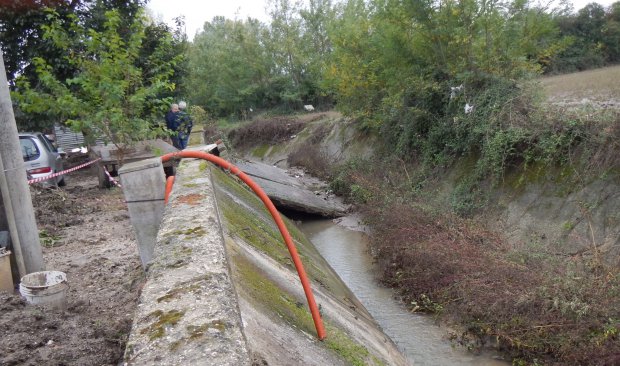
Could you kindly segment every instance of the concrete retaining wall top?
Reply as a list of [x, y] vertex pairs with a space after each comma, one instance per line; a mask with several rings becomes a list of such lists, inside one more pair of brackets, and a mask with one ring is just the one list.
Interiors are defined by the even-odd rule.
[[147, 282], [144, 286], [125, 354], [125, 362], [129, 365], [250, 365], [250, 360], [242, 330], [238, 304], [226, 261], [225, 249], [213, 196], [212, 186], [204, 162], [187, 158], [181, 162], [169, 203], [165, 208], [152, 259], [147, 268]]

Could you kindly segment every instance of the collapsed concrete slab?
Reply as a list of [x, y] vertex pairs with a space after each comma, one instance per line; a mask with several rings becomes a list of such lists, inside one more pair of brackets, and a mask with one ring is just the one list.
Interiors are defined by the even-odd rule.
[[242, 171], [249, 175], [260, 185], [276, 206], [283, 208], [300, 212], [318, 215], [330, 218], [344, 216], [348, 210], [348, 206], [342, 203], [334, 197], [327, 197], [324, 188], [313, 187], [305, 184], [303, 180], [298, 177], [288, 175], [283, 169], [259, 162], [240, 161], [235, 163]]

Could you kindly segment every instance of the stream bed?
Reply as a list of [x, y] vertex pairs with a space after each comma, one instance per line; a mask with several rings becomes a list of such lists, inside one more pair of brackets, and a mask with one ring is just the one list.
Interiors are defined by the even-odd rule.
[[355, 216], [342, 218], [336, 221], [325, 219], [304, 221], [298, 226], [314, 244], [318, 250], [375, 319], [385, 332], [396, 344], [401, 351], [416, 365], [448, 366], [465, 365], [490, 366], [507, 366], [511, 363], [501, 360], [498, 356], [488, 353], [474, 354], [461, 347], [455, 346], [446, 338], [448, 329], [439, 327], [430, 316], [409, 312], [402, 303], [395, 299], [393, 291], [380, 285], [376, 279], [377, 268], [368, 252], [368, 237], [361, 229]]

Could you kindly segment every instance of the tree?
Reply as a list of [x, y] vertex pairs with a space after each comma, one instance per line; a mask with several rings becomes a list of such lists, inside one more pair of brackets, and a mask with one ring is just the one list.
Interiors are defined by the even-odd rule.
[[269, 3], [271, 19], [266, 45], [267, 51], [274, 63], [274, 67], [271, 71], [273, 80], [279, 87], [279, 98], [287, 108], [301, 105], [305, 97], [305, 92], [302, 88], [304, 76], [304, 60], [301, 51], [302, 40], [301, 35], [301, 19], [299, 15], [301, 4], [298, 0], [273, 0]]
[[142, 43], [145, 38], [146, 19], [140, 11], [133, 22], [128, 25], [128, 38], [124, 39], [121, 30], [123, 26], [119, 11], [113, 10], [105, 13], [106, 20], [101, 31], [79, 25], [76, 16], [69, 15], [70, 25], [68, 32], [56, 11], [49, 10], [47, 14], [49, 25], [43, 26], [44, 38], [51, 41], [57, 47], [69, 50], [63, 57], [63, 61], [77, 70], [74, 76], [61, 81], [54, 73], [49, 61], [37, 56], [33, 61], [39, 84], [35, 89], [26, 77], [17, 78], [17, 91], [12, 94], [22, 111], [51, 114], [70, 125], [73, 129], [83, 131], [92, 142], [96, 137], [114, 143], [121, 152], [135, 141], [151, 138], [164, 133], [163, 127], [153, 124], [167, 107], [169, 101], [157, 97], [166, 90], [173, 90], [174, 86], [169, 80], [180, 57], [169, 60], [160, 57], [173, 42], [170, 34], [163, 39], [151, 55], [141, 61], [145, 64], [156, 65], [157, 73], [144, 73], [138, 65]]
[[335, 18], [335, 14], [331, 0], [310, 0], [307, 9], [300, 9], [300, 16], [302, 20], [302, 30], [301, 43], [298, 45], [301, 49], [302, 58], [305, 62], [302, 88], [304, 97], [304, 104], [308, 103], [319, 106], [324, 105], [331, 105], [333, 102], [333, 97], [329, 92], [323, 80], [323, 76], [326, 72], [332, 50], [331, 40], [329, 34], [329, 29]]
[[242, 117], [251, 109], [272, 106], [272, 97], [268, 91], [270, 69], [272, 64], [265, 51], [264, 42], [265, 26], [255, 19], [239, 20], [232, 20], [221, 17], [215, 17], [212, 21], [204, 24], [203, 31], [197, 34], [190, 48], [189, 57], [189, 67], [193, 72], [186, 82], [192, 92], [190, 98], [194, 104], [203, 105], [212, 115]]
[[590, 3], [576, 13], [559, 16], [555, 20], [560, 30], [560, 35], [566, 41], [567, 47], [555, 57], [554, 57], [548, 70], [552, 72], [570, 72], [604, 66], [604, 65], [620, 61], [620, 2], [616, 2], [606, 9], [598, 3]]
[[602, 30], [602, 39], [606, 55], [609, 62], [615, 63], [620, 61], [620, 2], [615, 2], [610, 6], [607, 14], [605, 23]]
[[[71, 33], [71, 24], [76, 23], [83, 27], [100, 31], [104, 30], [106, 11], [117, 9], [124, 22], [118, 29], [124, 40], [129, 39], [129, 28], [144, 6], [146, 0], [46, 0], [24, 1], [13, 0], [3, 2], [0, 6], [0, 43], [4, 52], [10, 90], [15, 90], [17, 76], [27, 78], [33, 87], [37, 87], [39, 83], [35, 65], [32, 60], [38, 57], [47, 60], [53, 74], [57, 79], [62, 81], [74, 76], [77, 71], [74, 66], [66, 62], [64, 55], [68, 52], [80, 52], [81, 45], [77, 44], [78, 49], [72, 51], [57, 47], [51, 40], [44, 37], [44, 26], [49, 22], [45, 8], [53, 8], [58, 15], [58, 20], [66, 31]], [[141, 53], [151, 54], [160, 38], [160, 32], [149, 32], [150, 27], [174, 34], [175, 45], [167, 52], [173, 57], [184, 52], [184, 38], [176, 36], [180, 28], [173, 30], [164, 23], [150, 22], [147, 27], [145, 42]], [[21, 130], [44, 130], [58, 122], [53, 116], [46, 113], [25, 113], [15, 106], [17, 124]], [[177, 63], [173, 80], [178, 81], [184, 72], [183, 63]], [[147, 40], [152, 36], [152, 41]]]
[[149, 20], [146, 25], [138, 59], [136, 61], [136, 66], [142, 70], [144, 80], [149, 80], [157, 76], [161, 71], [172, 64], [172, 73], [169, 78], [169, 82], [173, 83], [175, 88], [166, 88], [161, 91], [153, 101], [165, 99], [178, 100], [186, 96], [186, 89], [184, 83], [185, 78], [188, 73], [188, 61], [187, 56], [189, 44], [184, 29], [184, 19], [181, 17], [175, 19], [175, 28], [163, 22]]
[[48, 23], [46, 8], [53, 8], [58, 15], [58, 21], [68, 25], [70, 15], [74, 17], [74, 21], [87, 27], [99, 30], [103, 29], [105, 18], [104, 13], [109, 10], [117, 9], [127, 24], [131, 24], [139, 11], [145, 4], [146, 0], [42, 0], [28, 1], [10, 0], [1, 2], [0, 9], [0, 44], [3, 49], [8, 81], [13, 90], [15, 86], [15, 80], [18, 75], [27, 76], [32, 83], [36, 78], [34, 67], [29, 61], [36, 57], [41, 57], [52, 62], [53, 71], [56, 76], [61, 79], [71, 76], [75, 70], [65, 63], [62, 57], [66, 50], [59, 49], [51, 42], [44, 37], [42, 26]]

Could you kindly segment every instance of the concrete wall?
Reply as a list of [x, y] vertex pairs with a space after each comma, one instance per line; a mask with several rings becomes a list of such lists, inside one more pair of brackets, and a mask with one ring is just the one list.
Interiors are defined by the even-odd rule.
[[147, 281], [143, 289], [125, 354], [126, 364], [133, 365], [250, 365], [250, 358], [242, 331], [237, 299], [229, 273], [224, 244], [209, 177], [197, 160], [185, 160], [179, 168], [175, 186], [165, 211], [157, 237], [152, 260], [147, 267]]
[[286, 220], [312, 284], [316, 300], [320, 307], [328, 337], [323, 341], [318, 340], [299, 279], [280, 236], [262, 204], [246, 187], [229, 174], [202, 161], [186, 159], [179, 165], [175, 184], [158, 232], [152, 260], [147, 266], [147, 281], [143, 289], [125, 354], [125, 362], [129, 365], [359, 365], [406, 365], [410, 364], [311, 244], [290, 222]]

